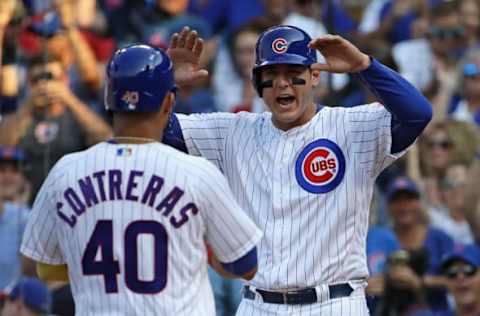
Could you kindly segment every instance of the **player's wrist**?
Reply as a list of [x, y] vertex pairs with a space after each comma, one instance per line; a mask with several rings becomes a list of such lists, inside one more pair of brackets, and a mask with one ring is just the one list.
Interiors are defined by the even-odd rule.
[[365, 70], [369, 68], [372, 63], [372, 59], [369, 55], [362, 53], [363, 56], [362, 57], [360, 61], [358, 67], [357, 65], [355, 73], [356, 72], [360, 72]]

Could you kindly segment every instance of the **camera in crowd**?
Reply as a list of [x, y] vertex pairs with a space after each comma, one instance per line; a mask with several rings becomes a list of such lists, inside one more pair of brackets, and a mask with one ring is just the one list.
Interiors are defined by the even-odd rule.
[[384, 296], [381, 301], [379, 306], [377, 315], [386, 316], [395, 315], [399, 315], [406, 311], [410, 306], [422, 303], [425, 297], [424, 296], [423, 289], [416, 289], [406, 284], [409, 282], [399, 282], [393, 275], [392, 271], [397, 268], [408, 267], [418, 278], [422, 278], [428, 269], [429, 261], [429, 254], [427, 250], [423, 248], [420, 249], [411, 251], [403, 250], [396, 251], [387, 258], [387, 265], [385, 275], [385, 287]]

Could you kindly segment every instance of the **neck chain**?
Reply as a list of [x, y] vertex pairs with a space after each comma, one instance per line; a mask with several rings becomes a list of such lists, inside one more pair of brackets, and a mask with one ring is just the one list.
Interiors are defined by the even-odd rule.
[[131, 144], [146, 143], [159, 142], [156, 140], [151, 138], [133, 137], [121, 136], [117, 136], [113, 138], [113, 140], [119, 143], [129, 143]]

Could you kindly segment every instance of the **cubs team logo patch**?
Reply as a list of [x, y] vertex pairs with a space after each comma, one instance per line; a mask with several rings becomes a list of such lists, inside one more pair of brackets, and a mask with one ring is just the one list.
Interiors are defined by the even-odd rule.
[[301, 151], [296, 160], [295, 167], [295, 173], [296, 179], [299, 185], [308, 192], [317, 194], [330, 192], [340, 184], [345, 174], [345, 157], [339, 146], [335, 143], [327, 139], [319, 139], [310, 143]]
[[272, 49], [275, 53], [280, 54], [282, 54], [286, 52], [288, 48], [288, 43], [286, 39], [282, 38], [276, 38], [272, 43]]

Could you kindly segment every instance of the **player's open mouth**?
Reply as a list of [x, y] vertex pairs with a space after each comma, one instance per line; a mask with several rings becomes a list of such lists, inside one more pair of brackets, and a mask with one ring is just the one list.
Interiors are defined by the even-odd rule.
[[283, 107], [287, 107], [293, 104], [294, 101], [295, 103], [295, 96], [288, 94], [283, 94], [285, 95], [281, 95], [276, 98], [276, 102]]

